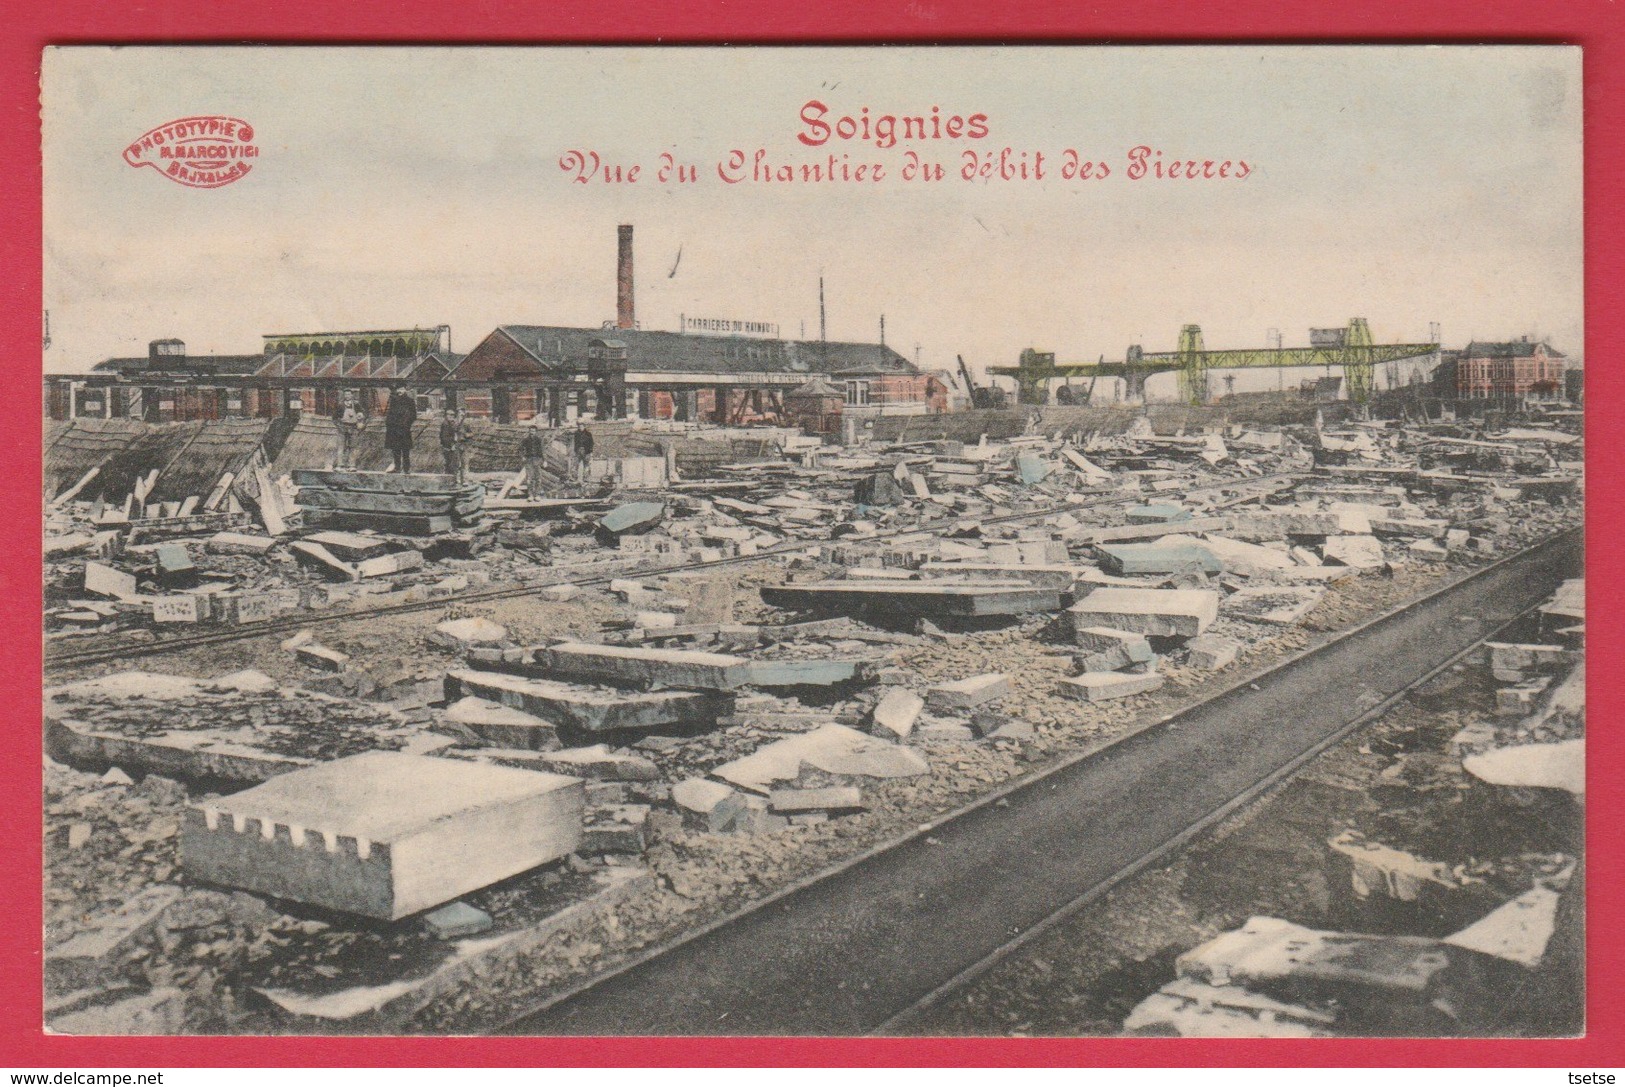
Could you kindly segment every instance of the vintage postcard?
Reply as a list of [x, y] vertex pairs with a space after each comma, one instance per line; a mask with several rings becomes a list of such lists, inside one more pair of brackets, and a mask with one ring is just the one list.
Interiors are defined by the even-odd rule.
[[44, 1029], [62, 1035], [769, 1035], [774, 1036], [1577, 1037], [1584, 1023], [1585, 665], [1581, 51], [1567, 46], [1379, 46], [676, 48], [56, 47], [43, 56]]

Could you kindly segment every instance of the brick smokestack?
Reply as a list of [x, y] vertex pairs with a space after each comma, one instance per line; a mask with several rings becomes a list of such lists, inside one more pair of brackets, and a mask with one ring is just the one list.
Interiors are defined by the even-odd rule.
[[617, 293], [617, 329], [635, 329], [633, 261], [633, 225], [622, 224], [618, 228]]

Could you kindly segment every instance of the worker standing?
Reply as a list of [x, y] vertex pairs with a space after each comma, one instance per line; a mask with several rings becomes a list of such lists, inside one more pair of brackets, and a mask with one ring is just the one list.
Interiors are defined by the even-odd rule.
[[339, 470], [352, 470], [355, 466], [355, 452], [365, 425], [366, 416], [357, 403], [355, 393], [347, 390], [343, 395], [343, 402], [335, 419], [338, 432], [338, 441], [335, 467]]
[[537, 416], [525, 433], [520, 444], [519, 451], [523, 460], [526, 485], [529, 496], [534, 499], [540, 496], [544, 487], [545, 452], [548, 443], [543, 434], [542, 418]]
[[441, 425], [440, 438], [446, 473], [453, 476], [456, 483], [460, 485], [464, 482], [466, 449], [471, 433], [465, 410], [458, 407], [449, 407], [446, 411]]
[[385, 420], [385, 444], [393, 458], [392, 472], [411, 474], [412, 431], [417, 417], [417, 408], [414, 400], [401, 385], [391, 387]]
[[587, 468], [594, 449], [594, 440], [592, 434], [585, 425], [578, 423], [572, 441], [572, 479], [577, 482], [585, 482], [587, 477]]

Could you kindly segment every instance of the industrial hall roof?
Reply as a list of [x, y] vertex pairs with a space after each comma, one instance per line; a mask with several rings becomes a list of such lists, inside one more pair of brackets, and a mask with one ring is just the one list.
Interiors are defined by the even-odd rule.
[[914, 366], [898, 353], [883, 345], [832, 341], [804, 341], [734, 336], [716, 336], [633, 329], [522, 325], [502, 325], [495, 331], [509, 338], [542, 367], [551, 370], [589, 357], [591, 341], [612, 337], [627, 348], [627, 369], [634, 372], [675, 372], [698, 373], [723, 372], [828, 373], [845, 372], [883, 373], [916, 372]]
[[162, 356], [156, 360], [148, 356], [110, 358], [92, 367], [92, 373], [137, 374], [147, 372], [218, 374], [228, 376], [249, 376], [258, 373], [266, 364], [266, 356], [262, 353], [242, 355], [210, 355]]
[[319, 356], [286, 354], [150, 356], [111, 358], [95, 365], [91, 373], [137, 377], [147, 374], [247, 377], [307, 377], [320, 378], [409, 377], [418, 368], [432, 362], [439, 364], [439, 369], [430, 368], [436, 377], [456, 368], [465, 356], [449, 352], [432, 352], [419, 356]]

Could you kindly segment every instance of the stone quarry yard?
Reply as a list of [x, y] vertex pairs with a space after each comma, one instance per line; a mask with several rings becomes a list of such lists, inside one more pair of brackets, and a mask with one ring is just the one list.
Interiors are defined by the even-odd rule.
[[[1044, 639], [1046, 619], [1005, 630], [940, 636], [889, 649], [883, 659], [928, 683], [996, 671], [1010, 676], [1013, 694], [1000, 711], [1034, 725], [1032, 739], [989, 743], [951, 736], [927, 745], [931, 776], [871, 785], [864, 792], [871, 811], [754, 836], [706, 834], [686, 828], [675, 812], [655, 817], [643, 861], [654, 878], [602, 916], [473, 987], [456, 990], [397, 1026], [422, 1031], [491, 1029], [521, 1000], [677, 934], [897, 836], [1053, 760], [1122, 735], [1232, 682], [1234, 672], [1204, 673], [1168, 667], [1164, 690], [1125, 702], [1088, 705], [1053, 694], [1054, 682], [1071, 669], [1064, 648]], [[445, 956], [447, 945], [412, 925], [363, 927], [341, 918], [278, 912], [248, 894], [193, 889], [186, 896], [197, 904], [179, 925], [168, 919], [153, 953], [131, 960], [132, 988], [176, 986], [198, 995], [187, 1031], [277, 1031], [290, 1025], [254, 999], [252, 990], [303, 982], [306, 993], [379, 983], [403, 960], [423, 965]], [[109, 784], [96, 774], [50, 764], [47, 777], [47, 939], [71, 938], [83, 919], [103, 914], [145, 889], [179, 880], [176, 834], [188, 793], [156, 774], [135, 785]], [[587, 636], [618, 611], [610, 594], [592, 593], [562, 604], [521, 599], [350, 623], [322, 633], [323, 642], [367, 664], [334, 687], [413, 701], [438, 683], [458, 658], [429, 638], [439, 621], [476, 615], [508, 626], [524, 645]], [[1246, 644], [1235, 668], [1253, 669], [1429, 590], [1454, 571], [1429, 565], [1335, 587], [1298, 628], [1282, 629], [1237, 621], [1220, 625]], [[668, 802], [670, 786], [784, 734], [772, 728], [741, 724], [677, 741], [660, 752], [662, 781], [605, 783], [605, 795], [658, 804]], [[142, 662], [147, 670], [210, 677], [255, 667], [285, 686], [323, 684], [273, 637], [197, 649]], [[579, 861], [494, 890], [473, 902], [507, 923], [523, 926], [567, 899], [558, 889], [584, 881]], [[748, 569], [683, 587], [731, 620], [749, 617], [744, 587], [763, 573]], [[857, 722], [864, 716], [855, 699], [815, 708]], [[69, 849], [69, 830], [88, 823], [92, 832], [86, 844]], [[1077, 1021], [1059, 1032], [1086, 1031], [1099, 1025]], [[973, 1032], [956, 1022], [946, 1032]], [[1149, 904], [1140, 924], [1157, 916]]]
[[[51, 669], [46, 718], [56, 732], [44, 767], [47, 1020], [68, 1033], [482, 1032], [495, 1029], [549, 995], [933, 821], [1013, 781], [1153, 723], [1257, 671], [1578, 521], [1579, 506], [1488, 477], [1422, 488], [1323, 470], [1277, 441], [1239, 472], [1209, 443], [1141, 436], [1075, 446], [1046, 438], [963, 460], [928, 450], [879, 451], [801, 479], [767, 467], [732, 507], [691, 496], [665, 514], [675, 546], [610, 546], [555, 527], [527, 559], [509, 519], [506, 545], [490, 539], [384, 579], [385, 592], [338, 599], [289, 630]], [[1460, 761], [1361, 752], [1393, 735], [1438, 737], [1496, 697], [1482, 681], [1439, 711], [1396, 710], [1175, 862], [1117, 889], [1071, 931], [1088, 953], [1030, 949], [936, 1012], [928, 1033], [1116, 1033], [1133, 1005], [1171, 977], [1173, 955], [1258, 913], [1326, 927], [1354, 927], [1321, 870], [1325, 838], [1350, 824], [1384, 842], [1464, 865], [1484, 858], [1444, 850], [1435, 822], [1456, 789]], [[198, 880], [181, 854], [188, 809], [223, 804], [254, 783], [367, 749], [584, 778], [582, 840], [563, 855], [456, 897], [456, 905], [396, 921], [374, 920]], [[1197, 657], [1191, 634], [1155, 625], [1129, 637], [1151, 657], [1116, 656], [1076, 628], [1065, 609], [922, 620], [877, 606], [801, 614], [763, 603], [763, 586], [846, 586], [1002, 584], [1001, 606], [1054, 582], [1055, 570], [1082, 607], [1095, 587], [1211, 595], [1213, 619], [1159, 618], [1155, 623], [1196, 622], [1210, 658]], [[542, 719], [498, 721], [497, 710], [532, 714], [558, 667], [559, 643], [678, 651], [638, 658], [639, 676], [622, 687], [662, 690], [661, 668], [748, 667], [745, 681], [708, 680], [726, 711], [700, 723], [581, 734]], [[1099, 536], [1131, 541], [1176, 535], [1219, 557], [1220, 574], [1178, 558], [1165, 571], [1130, 574]], [[102, 648], [151, 640], [127, 596], [118, 605], [60, 644]], [[810, 737], [827, 743], [760, 789], [728, 769], [776, 744]], [[446, 676], [465, 669], [518, 679], [516, 701], [459, 710]], [[1060, 691], [1082, 668], [1085, 675], [1154, 677], [1153, 690], [1095, 702]], [[1142, 505], [1045, 516], [1042, 508], [1111, 494], [1127, 479]], [[1406, 459], [1408, 436], [1349, 437], [1375, 469]], [[1326, 541], [1358, 537], [1377, 545], [1377, 564], [1323, 565]], [[334, 608], [410, 600], [452, 579], [442, 604], [342, 618]], [[608, 581], [561, 592], [544, 550]], [[1302, 839], [1287, 848], [1245, 848], [1249, 827], [1281, 824]], [[752, 559], [723, 528], [766, 534], [790, 552]], [[716, 560], [680, 544], [686, 538], [737, 563], [643, 575], [639, 565]], [[849, 479], [897, 481], [893, 496], [852, 509]], [[931, 691], [938, 684], [993, 675], [988, 701]], [[850, 663], [850, 678], [807, 678], [795, 667]], [[447, 634], [470, 619], [501, 631], [488, 642]], [[467, 600], [469, 591], [534, 586], [534, 595]], [[1270, 470], [1284, 481], [1250, 499], [1241, 487]], [[1503, 899], [1519, 892], [1528, 866], [1497, 876]], [[678, 660], [687, 649], [728, 656], [741, 666]], [[282, 564], [284, 582], [312, 578], [309, 564]], [[140, 745], [177, 736], [178, 754]], [[259, 575], [232, 556], [239, 585]], [[1028, 485], [1032, 457], [1051, 466]], [[978, 521], [1037, 511], [1025, 522]], [[1373, 515], [1394, 522], [1373, 536]]]

